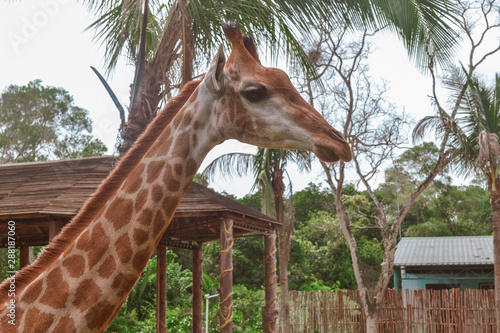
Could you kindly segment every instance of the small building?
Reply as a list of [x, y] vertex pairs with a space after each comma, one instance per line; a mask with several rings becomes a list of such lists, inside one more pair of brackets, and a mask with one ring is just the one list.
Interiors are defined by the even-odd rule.
[[493, 236], [469, 236], [467, 237], [412, 237], [402, 238], [397, 247], [394, 264], [394, 285], [396, 290], [419, 289], [451, 289], [455, 288], [466, 289], [494, 289], [494, 269]]

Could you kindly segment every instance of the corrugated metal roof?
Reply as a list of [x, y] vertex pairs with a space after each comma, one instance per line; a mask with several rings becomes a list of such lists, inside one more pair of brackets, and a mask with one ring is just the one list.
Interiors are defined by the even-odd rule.
[[473, 236], [469, 237], [414, 237], [402, 238], [397, 247], [394, 266], [420, 266], [451, 265], [493, 265], [493, 236]]

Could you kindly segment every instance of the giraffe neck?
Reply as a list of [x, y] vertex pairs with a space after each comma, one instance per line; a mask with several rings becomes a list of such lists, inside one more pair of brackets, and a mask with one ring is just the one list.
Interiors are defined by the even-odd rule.
[[[202, 82], [189, 100], [164, 130], [123, 182], [110, 201], [106, 203], [84, 230], [62, 254], [54, 264], [25, 287], [17, 298], [16, 331], [36, 325], [36, 331], [62, 331], [71, 327], [70, 331], [100, 332], [105, 330], [123, 303], [153, 253], [204, 157], [217, 144], [223, 141], [215, 127], [214, 104], [211, 95]], [[2, 332], [4, 323], [0, 322]], [[12, 327], [6, 327], [6, 332]]]

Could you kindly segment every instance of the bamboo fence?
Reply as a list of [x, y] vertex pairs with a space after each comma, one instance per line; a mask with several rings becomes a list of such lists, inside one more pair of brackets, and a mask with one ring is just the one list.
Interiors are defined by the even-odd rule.
[[[390, 289], [385, 292], [384, 305], [379, 314], [380, 324], [379, 332], [392, 333], [484, 333], [496, 332], [494, 302], [494, 291], [470, 289], [464, 290], [457, 289], [445, 290], [407, 290], [403, 292]], [[359, 291], [345, 290], [334, 292], [312, 292], [290, 291], [290, 309], [291, 333], [349, 333], [375, 333], [364, 331], [364, 314], [360, 305]]]

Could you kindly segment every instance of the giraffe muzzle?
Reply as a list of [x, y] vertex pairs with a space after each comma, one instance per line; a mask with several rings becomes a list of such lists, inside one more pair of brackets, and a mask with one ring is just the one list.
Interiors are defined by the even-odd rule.
[[321, 143], [314, 144], [314, 152], [322, 161], [327, 162], [336, 162], [340, 160], [345, 162], [349, 162], [352, 158], [352, 152], [349, 145], [340, 132], [332, 128], [325, 131], [327, 138], [322, 140]]

